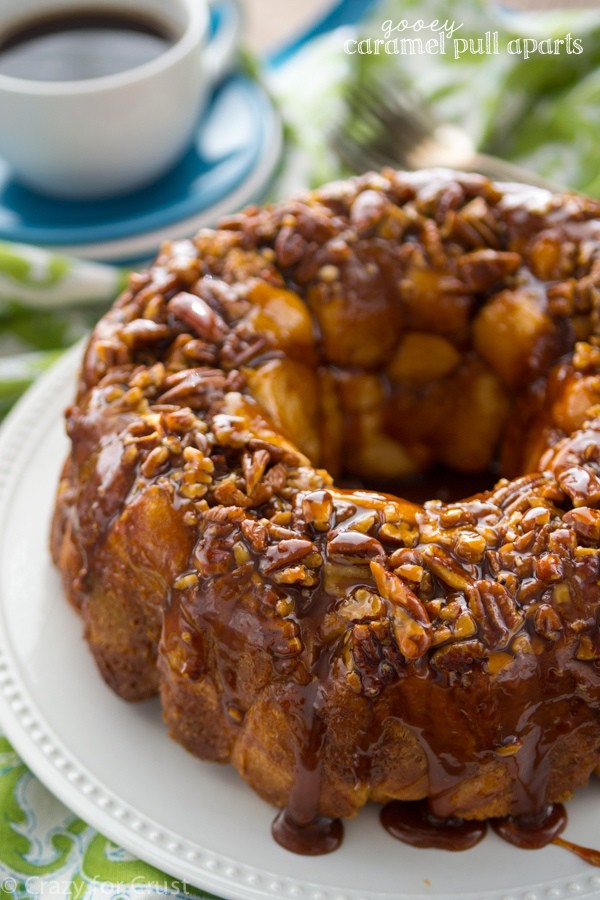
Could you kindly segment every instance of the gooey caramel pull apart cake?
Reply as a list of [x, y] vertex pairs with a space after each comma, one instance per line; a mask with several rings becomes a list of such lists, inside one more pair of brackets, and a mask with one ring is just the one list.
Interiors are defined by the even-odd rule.
[[[252, 208], [189, 240], [166, 244], [150, 269], [130, 277], [128, 288], [96, 327], [85, 352], [75, 402], [66, 412], [71, 449], [58, 490], [51, 546], [70, 600], [83, 616], [86, 637], [106, 682], [125, 699], [140, 700], [159, 692], [171, 736], [202, 758], [230, 761], [258, 793], [302, 824], [322, 815], [350, 817], [366, 802], [426, 798], [438, 817], [530, 816], [571, 794], [600, 764], [600, 565], [600, 205], [589, 200], [436, 171], [408, 175], [386, 171], [331, 185], [270, 208]], [[504, 476], [492, 490], [458, 502], [417, 505], [387, 494], [337, 488], [333, 478], [402, 479], [441, 464], [462, 472], [484, 471], [498, 459]]]

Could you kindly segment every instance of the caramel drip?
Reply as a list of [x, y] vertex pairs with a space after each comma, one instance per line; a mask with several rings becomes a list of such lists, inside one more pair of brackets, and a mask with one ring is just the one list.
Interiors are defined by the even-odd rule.
[[[442, 849], [449, 851], [463, 851], [471, 848], [483, 839], [487, 830], [487, 821], [468, 821], [460, 819], [438, 819], [430, 812], [427, 801], [401, 802], [392, 800], [383, 807], [380, 816], [383, 827], [393, 837], [413, 847]], [[562, 803], [546, 806], [538, 816], [507, 817], [489, 820], [490, 827], [505, 841], [521, 849], [531, 850], [540, 849], [551, 844], [561, 847], [573, 853], [590, 865], [600, 867], [600, 851], [580, 846], [560, 836], [567, 825], [567, 815]]]
[[566, 812], [562, 804], [553, 804], [542, 809], [539, 814], [531, 816], [509, 817], [491, 820], [490, 824], [494, 831], [504, 840], [522, 849], [540, 849], [554, 842], [566, 826], [567, 822]]
[[343, 839], [343, 823], [339, 820], [321, 815], [321, 793], [326, 727], [323, 709], [331, 667], [332, 650], [317, 640], [316, 632], [325, 610], [332, 600], [322, 589], [317, 593], [312, 605], [307, 609], [303, 619], [312, 633], [315, 649], [312, 679], [307, 685], [294, 687], [295, 708], [300, 711], [294, 749], [295, 765], [294, 778], [286, 807], [277, 815], [272, 827], [272, 834], [276, 841], [288, 850], [304, 855], [319, 855], [331, 852], [339, 846]]
[[295, 758], [295, 775], [285, 814], [286, 820], [293, 823], [299, 828], [310, 828], [318, 815], [320, 798], [321, 774], [323, 759], [322, 754], [325, 736], [325, 726], [320, 709], [322, 701], [322, 688], [320, 680], [316, 677], [307, 686], [295, 689], [296, 701], [296, 708], [300, 710], [298, 735], [296, 735]]
[[585, 847], [580, 846], [559, 836], [553, 838], [551, 843], [561, 847], [573, 853], [590, 865], [600, 867], [600, 851]]
[[286, 849], [297, 854], [311, 856], [323, 855], [337, 850], [343, 839], [343, 825], [340, 819], [332, 819], [328, 817], [318, 816], [301, 825], [296, 822], [286, 808], [281, 811], [275, 819], [272, 826], [272, 834], [277, 843]]
[[484, 838], [488, 827], [485, 821], [468, 821], [460, 819], [439, 819], [432, 815], [426, 801], [403, 802], [391, 801], [383, 807], [380, 816], [381, 822], [388, 833], [402, 842], [418, 848], [432, 848], [453, 851], [464, 851], [474, 846]]

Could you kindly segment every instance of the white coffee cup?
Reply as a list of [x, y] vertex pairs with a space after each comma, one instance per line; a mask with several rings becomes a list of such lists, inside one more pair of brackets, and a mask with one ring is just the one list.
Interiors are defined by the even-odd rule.
[[17, 78], [0, 73], [0, 152], [19, 181], [40, 192], [66, 198], [99, 198], [127, 192], [151, 182], [175, 163], [190, 143], [210, 88], [226, 70], [236, 46], [235, 26], [209, 42], [209, 3], [205, 0], [59, 0], [0, 0], [0, 36], [42, 16], [89, 10], [150, 18], [174, 35], [174, 41], [159, 55], [150, 61], [118, 73], [74, 81], [47, 81]]

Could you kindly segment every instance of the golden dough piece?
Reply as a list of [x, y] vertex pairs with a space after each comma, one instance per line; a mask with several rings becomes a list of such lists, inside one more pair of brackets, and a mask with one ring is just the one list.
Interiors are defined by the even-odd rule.
[[[491, 183], [482, 177], [441, 172], [404, 174], [387, 171], [332, 185], [270, 208], [252, 208], [191, 240], [166, 244], [149, 270], [131, 276], [128, 288], [96, 327], [85, 352], [76, 399], [66, 414], [72, 448], [58, 492], [52, 534], [52, 551], [104, 678], [125, 699], [143, 699], [159, 689], [170, 734], [198, 756], [230, 762], [262, 796], [304, 823], [319, 815], [352, 816], [366, 801], [427, 798], [435, 815], [471, 818], [538, 814], [545, 804], [565, 798], [598, 768], [600, 741], [600, 206], [583, 198]], [[508, 476], [491, 490], [458, 502], [414, 504], [382, 492], [336, 487], [332, 478], [401, 479], [445, 463], [464, 473], [488, 471], [500, 459]]]

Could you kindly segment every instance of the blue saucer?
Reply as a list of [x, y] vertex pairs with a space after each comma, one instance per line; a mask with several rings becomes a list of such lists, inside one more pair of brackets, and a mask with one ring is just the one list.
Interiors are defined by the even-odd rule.
[[157, 232], [185, 219], [191, 219], [207, 208], [213, 207], [237, 189], [256, 167], [263, 149], [265, 130], [273, 127], [274, 109], [263, 88], [245, 75], [236, 74], [227, 78], [216, 90], [209, 107], [200, 120], [194, 144], [176, 166], [153, 185], [121, 197], [98, 201], [68, 201], [45, 197], [22, 186], [13, 179], [7, 164], [0, 160], [0, 239], [51, 246], [99, 244], [149, 232]]

